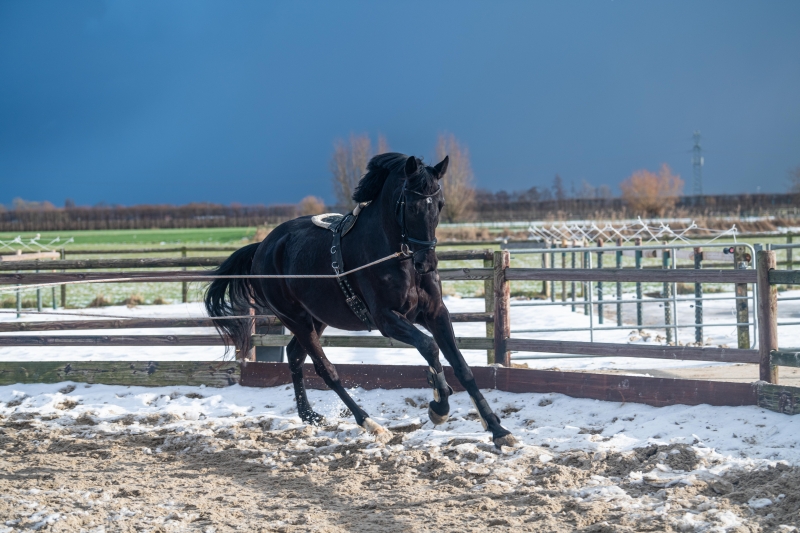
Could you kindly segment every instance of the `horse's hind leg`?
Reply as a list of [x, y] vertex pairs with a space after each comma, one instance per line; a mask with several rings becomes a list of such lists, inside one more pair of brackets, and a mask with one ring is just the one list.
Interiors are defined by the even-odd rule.
[[372, 420], [369, 416], [350, 396], [342, 385], [339, 377], [334, 366], [326, 357], [319, 342], [319, 335], [315, 329], [304, 322], [300, 322], [288, 317], [280, 316], [282, 322], [293, 332], [298, 343], [312, 359], [317, 373], [331, 390], [335, 392], [355, 417], [357, 424], [374, 435], [379, 442], [388, 442], [391, 438], [390, 432]]
[[306, 350], [301, 346], [295, 337], [290, 342], [287, 347], [287, 357], [295, 391], [295, 398], [299, 416], [304, 422], [315, 425], [319, 425], [324, 424], [325, 420], [323, 416], [315, 412], [312, 408], [307, 397], [303, 379], [303, 367], [307, 354]]

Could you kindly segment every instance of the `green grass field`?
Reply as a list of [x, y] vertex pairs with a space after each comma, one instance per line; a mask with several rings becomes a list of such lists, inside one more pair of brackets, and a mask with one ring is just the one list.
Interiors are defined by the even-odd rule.
[[[57, 237], [63, 242], [73, 237], [74, 242], [67, 245], [68, 248], [95, 248], [100, 249], [104, 247], [148, 247], [164, 245], [198, 246], [203, 245], [238, 245], [251, 239], [256, 231], [256, 227], [236, 228], [228, 228], [155, 229], [143, 230], [101, 230], [77, 231], [41, 232], [39, 242], [45, 245]], [[7, 241], [12, 240], [18, 236], [22, 237], [23, 243], [36, 236], [35, 231], [25, 233], [0, 233], [0, 240]]]

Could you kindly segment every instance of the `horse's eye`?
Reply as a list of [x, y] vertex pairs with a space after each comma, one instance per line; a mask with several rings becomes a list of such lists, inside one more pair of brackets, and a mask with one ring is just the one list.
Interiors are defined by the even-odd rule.
[[426, 204], [431, 204], [432, 203], [432, 199], [430, 197], [426, 198]]

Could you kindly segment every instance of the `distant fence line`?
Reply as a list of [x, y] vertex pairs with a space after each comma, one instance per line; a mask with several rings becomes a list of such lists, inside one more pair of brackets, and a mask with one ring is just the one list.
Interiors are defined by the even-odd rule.
[[[633, 218], [639, 213], [630, 212], [624, 199], [619, 197], [607, 198], [571, 198], [542, 200], [525, 194], [509, 194], [502, 191], [495, 193], [479, 190], [473, 214], [476, 220], [498, 221], [546, 220], [555, 216], [560, 219]], [[679, 212], [683, 216], [692, 218], [722, 216], [729, 217], [733, 216], [744, 217], [771, 215], [780, 217], [793, 218], [800, 216], [800, 194], [740, 194], [730, 195], [681, 196], [677, 200], [672, 212]]]
[[246, 227], [279, 223], [297, 216], [297, 205], [253, 206], [192, 205], [178, 206], [84, 207], [43, 210], [19, 210], [0, 212], [0, 231], [10, 232], [80, 230], [199, 228], [226, 227]]
[[[299, 215], [296, 204], [237, 206], [228, 206], [209, 204], [189, 204], [183, 206], [157, 205], [57, 208], [46, 210], [16, 210], [0, 212], [0, 231], [10, 232], [37, 231], [174, 228], [243, 227], [279, 223]], [[486, 191], [479, 191], [472, 215], [474, 219], [486, 221], [514, 221], [547, 219], [555, 216], [562, 219], [632, 216], [622, 198], [573, 198], [544, 200], [524, 194], [493, 193]], [[674, 209], [688, 217], [735, 216], [745, 217], [770, 215], [789, 218], [800, 217], [800, 194], [742, 194], [730, 195], [683, 196], [678, 199]], [[327, 210], [341, 212], [345, 210], [342, 206], [331, 206]]]

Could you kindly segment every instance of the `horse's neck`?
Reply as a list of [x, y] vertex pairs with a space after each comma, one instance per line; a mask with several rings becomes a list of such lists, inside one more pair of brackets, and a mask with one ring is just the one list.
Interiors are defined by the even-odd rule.
[[396, 211], [396, 198], [393, 197], [394, 185], [391, 181], [391, 177], [387, 179], [387, 183], [378, 198], [370, 204], [371, 205], [361, 213], [365, 214], [370, 211], [368, 220], [371, 234], [374, 235], [380, 227], [381, 234], [391, 247], [398, 246], [401, 241], [401, 229], [397, 220]]

